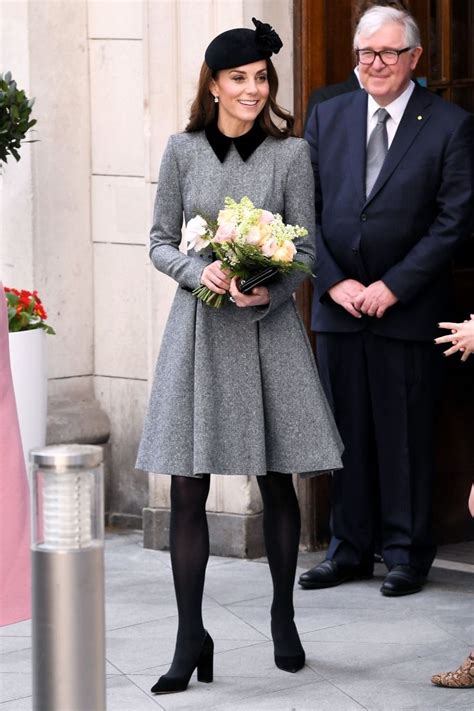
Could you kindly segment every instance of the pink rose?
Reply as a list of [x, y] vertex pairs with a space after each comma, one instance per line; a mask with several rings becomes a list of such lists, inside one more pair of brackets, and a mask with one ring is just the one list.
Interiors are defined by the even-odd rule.
[[262, 245], [261, 250], [263, 254], [267, 257], [272, 258], [275, 253], [277, 249], [278, 246], [277, 241], [275, 238], [271, 238], [268, 240]]
[[259, 221], [261, 222], [259, 223], [267, 224], [273, 222], [274, 218], [274, 216], [270, 211], [266, 210], [262, 210]]
[[222, 243], [232, 241], [236, 235], [236, 231], [235, 226], [231, 223], [224, 223], [219, 226], [217, 231], [213, 240], [215, 242]]
[[245, 240], [247, 244], [254, 246], [259, 246], [261, 239], [261, 234], [258, 226], [252, 226], [247, 232], [245, 236]]

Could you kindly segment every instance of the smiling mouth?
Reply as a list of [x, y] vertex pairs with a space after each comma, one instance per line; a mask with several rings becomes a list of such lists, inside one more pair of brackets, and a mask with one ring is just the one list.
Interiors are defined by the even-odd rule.
[[239, 100], [239, 103], [244, 106], [251, 107], [253, 107], [257, 105], [258, 104], [258, 100], [248, 100], [250, 101]]

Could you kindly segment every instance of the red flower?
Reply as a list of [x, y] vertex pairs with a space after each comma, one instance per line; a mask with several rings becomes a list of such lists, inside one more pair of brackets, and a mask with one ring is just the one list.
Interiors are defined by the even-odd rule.
[[54, 334], [54, 330], [45, 322], [47, 318], [47, 314], [36, 290], [32, 292], [23, 289], [20, 291], [10, 287], [4, 287], [5, 297], [6, 297], [10, 332], [30, 330], [40, 328], [44, 330], [48, 333]]

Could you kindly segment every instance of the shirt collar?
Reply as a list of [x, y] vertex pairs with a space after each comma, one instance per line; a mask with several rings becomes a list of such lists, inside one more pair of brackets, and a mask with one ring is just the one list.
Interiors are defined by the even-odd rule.
[[353, 72], [355, 75], [361, 89], [364, 89], [364, 87], [360, 79], [359, 65], [358, 67], [358, 65], [354, 67]]
[[220, 162], [223, 163], [233, 141], [235, 147], [243, 161], [246, 161], [261, 144], [266, 139], [267, 135], [256, 120], [251, 129], [246, 133], [240, 136], [234, 138], [226, 136], [219, 130], [216, 118], [212, 122], [205, 127], [205, 135], [210, 145]]
[[[389, 114], [391, 119], [398, 125], [402, 117], [415, 86], [414, 82], [411, 79], [407, 87], [401, 95], [388, 105], [384, 107]], [[368, 113], [369, 119], [372, 119], [375, 113], [380, 107], [372, 96], [369, 93], [368, 100]]]

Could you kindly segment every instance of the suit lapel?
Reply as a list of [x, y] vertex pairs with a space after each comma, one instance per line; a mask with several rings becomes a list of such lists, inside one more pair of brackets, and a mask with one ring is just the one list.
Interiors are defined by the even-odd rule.
[[356, 190], [361, 202], [365, 202], [365, 160], [366, 144], [367, 122], [367, 95], [364, 90], [354, 91], [344, 113], [344, 117], [346, 128], [351, 170]]
[[371, 201], [385, 184], [392, 174], [405, 154], [409, 149], [413, 142], [429, 120], [432, 100], [430, 92], [416, 85], [405, 110], [379, 175], [373, 187], [370, 197], [366, 202], [366, 204]]

